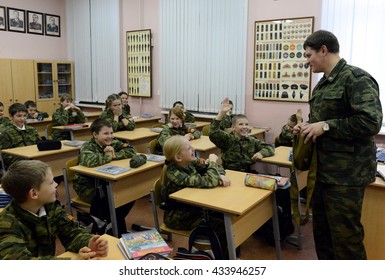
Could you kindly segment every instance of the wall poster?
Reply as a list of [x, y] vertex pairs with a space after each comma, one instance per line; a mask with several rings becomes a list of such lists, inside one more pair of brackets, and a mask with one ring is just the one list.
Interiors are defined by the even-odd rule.
[[306, 63], [305, 52], [303, 48], [303, 44], [308, 35], [313, 34], [313, 27], [314, 17], [306, 17], [302, 18], [281, 19], [266, 21], [255, 21], [254, 67], [253, 100], [260, 100], [281, 101], [302, 102], [308, 102], [310, 95], [311, 69]]
[[151, 68], [151, 29], [144, 30], [128, 31], [126, 33], [127, 57], [127, 70], [128, 82], [127, 80], [128, 94], [129, 96], [146, 97], [152, 97]]

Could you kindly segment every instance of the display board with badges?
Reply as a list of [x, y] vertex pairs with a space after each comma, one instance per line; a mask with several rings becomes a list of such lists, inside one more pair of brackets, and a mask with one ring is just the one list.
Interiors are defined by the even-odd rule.
[[313, 27], [314, 17], [307, 17], [303, 18], [281, 19], [266, 21], [255, 21], [254, 69], [253, 91], [253, 99], [258, 100], [267, 100], [301, 102], [307, 102], [310, 98], [310, 80], [311, 73], [310, 68], [306, 62], [305, 50], [303, 48], [303, 44], [305, 40], [313, 31]]

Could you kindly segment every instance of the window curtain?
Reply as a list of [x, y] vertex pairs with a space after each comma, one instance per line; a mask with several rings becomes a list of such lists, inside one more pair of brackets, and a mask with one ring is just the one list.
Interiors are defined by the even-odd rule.
[[382, 48], [385, 44], [385, 37], [383, 34], [383, 29], [385, 25], [385, 1], [379, 0], [322, 0], [322, 11], [321, 28], [333, 32], [338, 38], [340, 45], [340, 56], [346, 59], [349, 64], [362, 68], [371, 74], [377, 81], [380, 87], [380, 97], [383, 108], [385, 108], [385, 75], [383, 75], [383, 67], [382, 65], [385, 60], [385, 53]]
[[107, 1], [99, 0], [69, 0], [67, 3], [67, 22], [69, 59], [76, 61], [75, 68], [75, 91], [77, 100], [105, 103], [107, 96], [120, 91], [120, 75], [119, 22], [119, 0], [111, 0]]
[[247, 0], [161, 0], [161, 47], [161, 107], [167, 109], [171, 107], [174, 102], [178, 100], [182, 101], [188, 110], [203, 112], [218, 112], [220, 101], [227, 96], [234, 102], [234, 113], [244, 113], [246, 62], [247, 4]]

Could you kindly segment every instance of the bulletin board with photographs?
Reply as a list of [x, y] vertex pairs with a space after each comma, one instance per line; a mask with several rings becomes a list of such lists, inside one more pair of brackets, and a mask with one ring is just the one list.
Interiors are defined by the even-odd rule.
[[152, 78], [151, 71], [152, 69], [151, 64], [152, 60], [151, 53], [151, 30], [149, 29], [143, 30], [127, 31], [126, 34], [127, 56], [127, 72], [128, 80], [127, 84], [128, 88], [128, 96], [147, 97], [152, 97]]
[[254, 68], [253, 91], [253, 100], [260, 100], [281, 101], [298, 102], [307, 102], [310, 98], [310, 91], [311, 73], [310, 68], [306, 63], [305, 51], [303, 48], [303, 44], [308, 35], [313, 34], [314, 17], [281, 19], [266, 21], [255, 21]]

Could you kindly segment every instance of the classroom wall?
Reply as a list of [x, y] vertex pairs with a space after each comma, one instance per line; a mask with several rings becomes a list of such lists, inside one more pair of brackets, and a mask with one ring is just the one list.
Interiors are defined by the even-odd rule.
[[4, 31], [0, 31], [0, 58], [26, 59], [43, 60], [67, 60], [67, 45], [65, 25], [65, 1], [61, 0], [0, 0], [0, 6], [8, 7], [56, 15], [60, 15], [61, 29], [61, 37], [54, 37], [42, 35]]
[[[268, 101], [252, 100], [253, 89], [254, 29], [254, 21], [288, 18], [315, 16], [315, 30], [319, 28], [320, 22], [322, 0], [249, 0], [248, 17], [247, 55], [245, 111], [249, 118], [250, 124], [272, 128], [266, 135], [266, 141], [272, 142], [289, 116], [301, 108], [305, 117], [309, 111], [307, 103]], [[159, 6], [160, 0], [121, 0], [120, 4], [121, 18], [121, 59], [122, 63], [121, 76], [121, 89], [127, 91], [126, 46], [126, 31], [142, 29], [151, 29], [152, 37], [152, 76], [153, 94], [152, 98], [129, 97], [133, 114], [150, 113], [155, 115], [160, 114], [159, 100], [160, 88], [160, 29]], [[65, 0], [0, 0], [0, 6], [4, 6], [60, 15], [62, 29], [60, 38], [22, 33], [0, 31], [0, 58], [39, 59], [59, 60], [67, 59], [67, 44], [65, 28]], [[316, 85], [316, 80], [313, 76], [312, 86]]]

